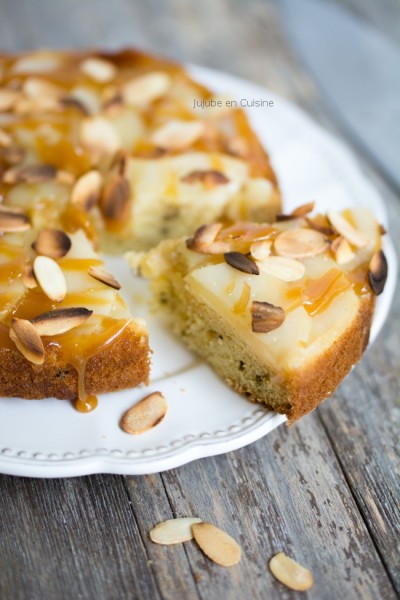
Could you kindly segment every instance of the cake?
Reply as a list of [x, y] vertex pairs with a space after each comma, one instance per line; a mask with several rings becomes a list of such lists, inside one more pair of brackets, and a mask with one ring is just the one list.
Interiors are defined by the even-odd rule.
[[331, 394], [361, 356], [367, 345], [376, 295], [382, 292], [387, 272], [386, 260], [381, 247], [381, 228], [369, 211], [363, 208], [312, 216], [313, 203], [301, 207], [272, 224], [238, 222], [234, 224], [212, 223], [200, 227], [192, 237], [164, 241], [148, 252], [127, 254], [132, 269], [151, 280], [155, 306], [165, 314], [172, 330], [184, 340], [188, 347], [201, 355], [231, 387], [272, 410], [286, 414], [290, 424], [310, 411]]
[[91, 411], [96, 403], [95, 394], [148, 383], [150, 355], [146, 325], [128, 313], [113, 275], [106, 273], [98, 251], [121, 253], [125, 248], [148, 249], [167, 237], [183, 236], [201, 225], [205, 210], [211, 220], [272, 219], [280, 209], [280, 192], [268, 158], [241, 109], [231, 108], [221, 101], [218, 111], [198, 106], [213, 97], [211, 91], [192, 80], [181, 66], [135, 51], [130, 50], [113, 53], [41, 51], [0, 57], [0, 395], [27, 398], [54, 397], [77, 400], [78, 410]]

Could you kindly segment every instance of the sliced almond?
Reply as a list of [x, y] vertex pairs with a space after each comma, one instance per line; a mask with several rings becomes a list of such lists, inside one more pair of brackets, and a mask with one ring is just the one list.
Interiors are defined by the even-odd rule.
[[111, 81], [115, 78], [117, 71], [116, 67], [110, 62], [106, 60], [95, 57], [91, 57], [93, 58], [88, 58], [81, 62], [80, 67], [81, 71], [87, 76], [94, 81], [102, 84], [107, 83]]
[[230, 251], [230, 244], [227, 243], [220, 240], [216, 240], [218, 234], [222, 228], [222, 224], [218, 223], [201, 226], [195, 233], [193, 237], [186, 240], [186, 245], [189, 249], [200, 253], [211, 254], [219, 254]]
[[88, 115], [90, 114], [90, 111], [86, 105], [79, 99], [75, 97], [71, 96], [65, 96], [59, 100], [62, 107], [68, 108], [72, 108], [77, 110], [81, 113], [87, 116]]
[[26, 288], [29, 289], [33, 289], [37, 287], [38, 283], [34, 274], [33, 267], [31, 264], [27, 264], [24, 268], [23, 275], [23, 282]]
[[259, 275], [259, 269], [256, 263], [250, 258], [246, 255], [239, 252], [232, 251], [230, 252], [224, 253], [224, 258], [227, 263], [232, 267], [242, 272], [243, 272], [255, 275]]
[[59, 112], [62, 110], [62, 106], [59, 100], [55, 98], [51, 97], [43, 96], [31, 97], [33, 98], [26, 97], [22, 97], [17, 100], [14, 107], [14, 111], [18, 114], [23, 115], [28, 115], [36, 113], [51, 112]]
[[241, 137], [232, 137], [234, 138], [229, 138], [224, 142], [224, 146], [227, 153], [240, 158], [245, 159], [249, 156], [250, 151], [249, 144], [247, 140]]
[[169, 75], [163, 72], [153, 72], [133, 79], [125, 84], [122, 89], [122, 97], [124, 102], [129, 105], [136, 107], [145, 105], [163, 96], [168, 90], [171, 84], [171, 79]]
[[277, 256], [270, 256], [265, 259], [257, 263], [261, 272], [265, 273], [286, 282], [296, 281], [302, 278], [305, 273], [305, 268], [304, 264], [295, 259]]
[[23, 161], [26, 155], [25, 149], [15, 145], [9, 145], [11, 146], [1, 147], [0, 150], [0, 159], [8, 165], [16, 165]]
[[93, 162], [96, 163], [105, 156], [111, 156], [120, 148], [121, 144], [118, 134], [110, 122], [102, 116], [94, 116], [88, 117], [82, 120], [80, 128], [80, 139], [82, 143], [90, 152]]
[[251, 307], [252, 327], [252, 331], [256, 333], [267, 333], [280, 327], [285, 320], [286, 316], [285, 312], [282, 308], [266, 302], [253, 301]]
[[70, 185], [74, 184], [75, 180], [75, 176], [71, 173], [65, 170], [57, 170], [56, 177], [56, 181], [61, 184], [66, 185]]
[[278, 235], [274, 243], [274, 251], [280, 256], [291, 258], [303, 258], [318, 255], [329, 250], [329, 241], [320, 233], [311, 229], [299, 228], [293, 228]]
[[314, 210], [315, 205], [314, 201], [307, 203], [299, 206], [295, 209], [292, 211], [291, 215], [297, 218], [300, 218], [305, 216]]
[[359, 248], [366, 246], [369, 242], [368, 236], [362, 232], [356, 229], [339, 213], [334, 211], [330, 211], [327, 215], [331, 224], [339, 234], [346, 238], [348, 242], [355, 246]]
[[186, 542], [193, 539], [192, 524], [201, 523], [201, 519], [197, 518], [177, 518], [164, 521], [155, 526], [150, 532], [150, 539], [155, 543], [164, 545], [168, 545]]
[[93, 266], [88, 269], [88, 274], [95, 279], [103, 283], [108, 286], [118, 290], [121, 289], [121, 285], [116, 279], [113, 275], [107, 272], [103, 269], [95, 266]]
[[262, 260], [269, 256], [271, 252], [272, 245], [272, 241], [268, 240], [256, 240], [251, 244], [250, 249], [251, 256], [256, 260]]
[[0, 130], [0, 146], [7, 147], [11, 146], [13, 141], [11, 136], [5, 131], [1, 129]]
[[167, 403], [163, 395], [159, 392], [154, 392], [143, 399], [126, 411], [121, 420], [121, 426], [124, 431], [133, 435], [141, 434], [157, 426], [165, 417], [168, 408]]
[[129, 216], [129, 210], [131, 195], [130, 185], [128, 180], [124, 177], [119, 175], [114, 175], [109, 180], [104, 190], [101, 204], [102, 212], [107, 219], [121, 221]]
[[184, 183], [190, 184], [197, 183], [201, 183], [207, 188], [211, 189], [217, 186], [222, 185], [229, 183], [229, 178], [225, 176], [222, 172], [215, 170], [194, 170], [189, 173], [180, 179]]
[[314, 582], [312, 573], [282, 552], [280, 552], [271, 559], [269, 563], [269, 568], [274, 577], [289, 589], [299, 591], [308, 591], [312, 586]]
[[373, 291], [375, 295], [379, 295], [383, 292], [387, 278], [388, 270], [387, 260], [383, 251], [379, 250], [380, 251], [375, 252], [370, 262], [368, 275], [369, 277], [369, 282]]
[[12, 207], [4, 206], [0, 205], [0, 232], [3, 233], [19, 232], [28, 230], [31, 226], [28, 216], [20, 209], [16, 209]]
[[83, 307], [73, 308], [57, 309], [47, 312], [41, 314], [30, 320], [33, 326], [40, 336], [50, 336], [62, 334], [78, 326], [87, 320], [93, 313], [93, 311]]
[[15, 105], [17, 101], [20, 96], [19, 92], [10, 89], [0, 88], [0, 112], [5, 112], [11, 110]]
[[192, 530], [194, 538], [200, 548], [208, 558], [221, 566], [228, 567], [239, 563], [241, 556], [241, 548], [237, 542], [230, 536], [226, 533], [212, 524], [207, 522], [201, 522], [192, 525]]
[[31, 245], [37, 254], [49, 257], [55, 259], [65, 256], [71, 248], [71, 241], [68, 235], [64, 231], [56, 229], [44, 229], [39, 232], [35, 242]]
[[305, 220], [308, 226], [309, 227], [314, 230], [317, 231], [326, 236], [331, 236], [335, 234], [335, 230], [333, 228], [320, 225], [313, 220], [305, 216]]
[[201, 137], [205, 128], [204, 123], [200, 121], [189, 121], [171, 120], [155, 131], [151, 137], [151, 141], [158, 147], [177, 151], [185, 149], [189, 147]]
[[10, 333], [10, 337], [18, 349], [26, 359], [34, 364], [39, 365], [43, 364], [45, 357], [45, 353], [44, 346], [39, 334], [29, 320], [13, 318]]
[[331, 249], [335, 256], [336, 260], [339, 265], [345, 264], [353, 259], [355, 255], [345, 237], [339, 236], [333, 241], [331, 245]]
[[60, 267], [52, 258], [45, 256], [37, 256], [34, 261], [33, 266], [35, 276], [41, 288], [48, 298], [57, 302], [61, 302], [65, 298], [67, 291], [66, 281], [63, 273]]
[[30, 98], [47, 98], [58, 99], [64, 94], [64, 90], [58, 86], [44, 79], [37, 77], [29, 77], [23, 82], [22, 90], [25, 95]]
[[3, 181], [8, 184], [23, 183], [36, 184], [51, 180], [56, 177], [57, 172], [54, 166], [50, 165], [26, 165], [24, 166], [18, 166], [6, 171], [3, 176]]
[[76, 182], [72, 190], [70, 199], [71, 203], [78, 205], [86, 211], [90, 211], [98, 202], [100, 195], [102, 184], [102, 177], [99, 171], [95, 170], [91, 170], [80, 177]]

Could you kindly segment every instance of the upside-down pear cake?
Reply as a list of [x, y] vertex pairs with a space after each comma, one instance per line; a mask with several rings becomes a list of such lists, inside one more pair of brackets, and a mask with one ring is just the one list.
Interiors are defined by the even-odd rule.
[[95, 404], [95, 394], [147, 382], [149, 370], [148, 338], [145, 325], [130, 315], [118, 292], [118, 282], [104, 270], [98, 249], [116, 252], [128, 247], [138, 250], [149, 249], [162, 239], [186, 235], [205, 221], [248, 219], [259, 221], [273, 219], [280, 208], [279, 190], [267, 156], [241, 109], [208, 110], [195, 108], [195, 100], [211, 99], [211, 91], [193, 81], [181, 67], [132, 50], [115, 54], [43, 51], [0, 57], [0, 395], [39, 398], [45, 397], [76, 398], [80, 410], [90, 410]]
[[286, 414], [290, 423], [310, 411], [331, 394], [351, 368], [360, 358], [368, 342], [375, 296], [381, 293], [386, 279], [387, 265], [381, 246], [381, 228], [367, 209], [360, 208], [314, 216], [309, 215], [313, 208], [311, 204], [301, 207], [272, 224], [238, 222], [232, 225], [217, 223], [201, 226], [190, 239], [165, 240], [148, 252], [128, 254], [129, 264], [143, 276], [152, 280], [155, 304], [169, 317], [170, 326], [194, 350], [204, 357], [221, 377], [236, 390], [278, 412]]

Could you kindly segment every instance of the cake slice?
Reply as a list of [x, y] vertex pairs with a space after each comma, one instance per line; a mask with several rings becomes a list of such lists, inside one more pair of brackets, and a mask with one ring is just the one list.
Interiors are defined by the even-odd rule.
[[62, 230], [44, 229], [37, 233], [30, 229], [20, 230], [29, 223], [24, 213], [0, 208], [0, 230], [4, 231], [0, 239], [0, 396], [14, 396], [38, 399], [48, 397], [76, 400], [76, 408], [82, 412], [90, 412], [97, 404], [96, 394], [148, 383], [149, 369], [149, 351], [147, 330], [143, 322], [132, 317], [118, 292], [119, 285], [115, 278], [104, 270], [103, 263], [82, 231], [67, 235]]
[[128, 253], [128, 259], [132, 267], [143, 276], [152, 280], [155, 304], [167, 314], [172, 330], [180, 335], [190, 348], [200, 354], [232, 388], [278, 412], [286, 414], [290, 424], [314, 408], [331, 394], [361, 356], [367, 345], [376, 294], [382, 293], [388, 265], [381, 249], [381, 228], [369, 212], [361, 208], [310, 217], [311, 205], [305, 205], [273, 224], [237, 223], [233, 225], [211, 224], [199, 228], [192, 238], [165, 241], [148, 253]]

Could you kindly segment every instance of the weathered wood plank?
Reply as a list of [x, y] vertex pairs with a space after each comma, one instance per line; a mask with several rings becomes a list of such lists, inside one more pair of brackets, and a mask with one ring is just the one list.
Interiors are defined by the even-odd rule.
[[191, 568], [186, 555], [184, 546], [180, 544], [167, 547], [155, 544], [150, 541], [149, 532], [157, 523], [180, 516], [187, 516], [183, 514], [177, 514], [172, 509], [162, 479], [160, 475], [150, 475], [143, 477], [127, 477], [125, 483], [127, 491], [131, 500], [131, 506], [137, 522], [141, 537], [146, 549], [146, 553], [150, 560], [150, 565], [153, 574], [157, 581], [163, 600], [177, 600], [175, 599], [195, 600], [199, 597]]
[[192, 515], [211, 521], [232, 535], [243, 547], [244, 555], [239, 565], [229, 569], [224, 569], [212, 563], [200, 553], [193, 541], [185, 545], [189, 559], [196, 576], [200, 597], [205, 599], [253, 597], [257, 599], [294, 597], [271, 577], [266, 565], [269, 559], [277, 552], [283, 550], [311, 569], [315, 578], [315, 585], [306, 597], [313, 599], [336, 600], [340, 597], [348, 599], [396, 598], [392, 587], [345, 481], [336, 457], [325, 441], [325, 436], [316, 415], [310, 415], [290, 429], [283, 427], [252, 446], [227, 455], [205, 460], [162, 474], [174, 513], [178, 515]]
[[155, 600], [160, 597], [141, 536], [128, 501], [122, 478], [113, 476], [98, 476], [60, 480], [36, 480], [1, 476], [0, 481], [1, 491], [0, 530], [0, 598], [7, 600], [59, 600], [103, 598], [132, 598], [140, 600]]

